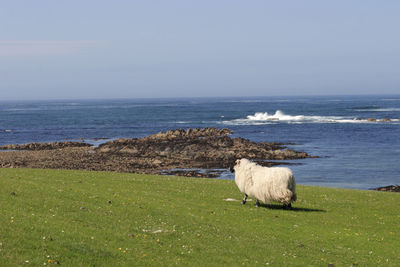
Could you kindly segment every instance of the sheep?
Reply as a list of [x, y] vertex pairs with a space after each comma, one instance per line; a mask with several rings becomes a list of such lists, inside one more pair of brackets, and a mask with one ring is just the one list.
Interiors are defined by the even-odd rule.
[[245, 204], [248, 196], [256, 198], [256, 207], [260, 206], [260, 201], [267, 203], [272, 201], [276, 202], [283, 203], [284, 208], [291, 208], [291, 202], [296, 201], [297, 197], [296, 192], [296, 185], [293, 173], [289, 168], [281, 167], [274, 167], [270, 168], [261, 166], [244, 158], [243, 159], [237, 160], [234, 167], [231, 167], [231, 172], [235, 172], [235, 181], [240, 191], [245, 194], [242, 204]]

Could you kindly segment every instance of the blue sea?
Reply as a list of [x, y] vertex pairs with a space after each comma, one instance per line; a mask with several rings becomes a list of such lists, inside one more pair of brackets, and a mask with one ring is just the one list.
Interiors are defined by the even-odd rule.
[[[0, 101], [0, 145], [73, 140], [83, 139], [96, 145], [107, 140], [96, 140], [105, 137], [111, 139], [141, 137], [170, 129], [183, 128], [208, 127], [229, 128], [234, 132], [233, 137], [241, 137], [256, 141], [291, 143], [290, 148], [321, 157], [308, 159], [290, 161], [294, 165], [288, 166], [293, 170], [298, 184], [346, 188], [367, 189], [394, 184], [400, 184], [400, 95], [384, 95], [380, 96], [271, 97], [239, 98], [135, 99], [93, 100], [11, 101]], [[232, 179], [233, 175], [226, 173], [223, 178]], [[390, 119], [390, 122], [380, 122], [384, 118]], [[377, 122], [369, 121], [368, 118], [376, 118]]]

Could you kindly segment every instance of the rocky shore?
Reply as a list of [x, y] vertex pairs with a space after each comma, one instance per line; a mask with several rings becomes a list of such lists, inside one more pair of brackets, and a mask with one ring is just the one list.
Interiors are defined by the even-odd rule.
[[390, 185], [388, 186], [381, 187], [374, 189], [374, 190], [386, 192], [400, 192], [400, 185]]
[[[229, 136], [233, 133], [228, 129], [205, 128], [201, 129], [181, 129], [162, 132], [142, 138], [120, 139], [106, 142], [97, 147], [84, 142], [68, 142], [32, 143], [21, 145], [8, 145], [0, 146], [0, 168], [39, 168], [87, 170], [127, 172], [136, 173], [171, 175], [214, 178], [218, 177], [238, 159], [243, 158], [252, 159], [262, 165], [270, 167], [279, 164], [291, 165], [291, 159], [315, 158], [307, 153], [287, 149], [286, 144], [279, 143], [255, 142], [239, 137], [233, 138]], [[373, 190], [388, 192], [400, 192], [400, 185], [392, 185], [377, 188]]]
[[59, 149], [75, 147], [91, 147], [91, 145], [83, 142], [53, 142], [51, 143], [32, 143], [20, 145], [16, 144], [0, 146], [0, 150], [31, 150], [29, 151], [36, 150], [48, 150]]
[[270, 166], [277, 163], [268, 162], [268, 160], [287, 160], [313, 157], [304, 152], [299, 152], [287, 149], [283, 143], [258, 143], [238, 137], [230, 138], [232, 132], [228, 129], [205, 128], [201, 129], [181, 129], [162, 132], [142, 138], [120, 139], [107, 142], [95, 148], [89, 144], [82, 142], [33, 143], [22, 145], [12, 145], [0, 146], [0, 150], [7, 150], [0, 153], [0, 167], [7, 168], [27, 167], [36, 168], [76, 169], [143, 173], [152, 174], [170, 174], [199, 177], [218, 177], [218, 171], [209, 171], [201, 172], [200, 169], [225, 169], [230, 167], [236, 159], [245, 158], [256, 160], [261, 164]]

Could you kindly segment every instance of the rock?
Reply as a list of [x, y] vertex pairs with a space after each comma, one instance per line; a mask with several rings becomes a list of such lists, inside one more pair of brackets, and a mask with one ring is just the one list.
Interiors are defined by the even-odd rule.
[[152, 164], [155, 165], [159, 165], [163, 162], [160, 160], [156, 159], [152, 161]]
[[[233, 139], [229, 135], [233, 133], [228, 129], [206, 128], [180, 129], [163, 132], [141, 138], [127, 138], [109, 141], [94, 148], [87, 144], [78, 142], [44, 143], [33, 143], [25, 145], [10, 145], [5, 149], [24, 149], [28, 151], [10, 151], [6, 153], [0, 153], [0, 167], [14, 167], [72, 169], [128, 172], [154, 174], [161, 173], [165, 170], [180, 169], [225, 169], [230, 167], [236, 159], [247, 158], [258, 161], [266, 166], [270, 166], [277, 163], [266, 162], [269, 160], [285, 160], [306, 158], [313, 157], [306, 153], [286, 149], [283, 144], [263, 142], [259, 143], [238, 137]], [[184, 173], [180, 172], [175, 175], [203, 177], [214, 177], [213, 173], [194, 172], [190, 170]]]
[[100, 152], [106, 153], [111, 151], [111, 149], [106, 147], [103, 147], [97, 151]]
[[392, 192], [400, 192], [400, 185], [388, 185], [390, 186], [380, 187], [373, 190], [375, 190], [379, 191]]
[[[110, 139], [106, 137], [96, 137], [92, 139], [95, 141], [104, 140]], [[80, 139], [82, 138], [78, 139], [83, 141], [85, 139]]]
[[367, 121], [371, 122], [375, 122], [378, 121], [374, 118], [368, 118]]
[[[137, 149], [135, 148], [132, 149], [128, 147], [125, 147], [121, 149], [120, 152], [122, 153], [137, 154], [141, 152]], [[110, 148], [109, 152], [111, 150]]]
[[168, 131], [164, 133], [159, 133], [138, 139], [126, 139], [122, 142], [118, 140], [111, 141], [100, 145], [96, 150], [98, 152], [105, 152], [120, 155], [124, 153], [129, 153], [133, 156], [138, 156], [137, 161], [145, 161], [145, 159], [152, 159], [145, 164], [155, 165], [172, 166], [177, 166], [181, 168], [204, 168], [208, 166], [212, 166], [216, 168], [228, 168], [236, 159], [245, 157], [251, 159], [294, 159], [311, 157], [307, 153], [288, 150], [282, 151], [282, 144], [274, 143], [257, 143], [241, 138], [230, 138], [228, 135], [232, 133], [229, 129], [206, 128], [202, 129], [195, 128], [186, 130], [182, 129]]
[[163, 175], [167, 175], [182, 176], [187, 177], [206, 178], [215, 178], [219, 176], [221, 172], [206, 172], [204, 173], [197, 170], [177, 170], [171, 171], [167, 170], [169, 171], [162, 171], [159, 173]]
[[51, 143], [31, 143], [20, 145], [10, 145], [0, 146], [0, 150], [46, 150], [61, 149], [69, 147], [90, 147], [93, 145], [81, 142], [53, 142]]
[[387, 118], [382, 118], [382, 119], [378, 121], [383, 122], [389, 122], [392, 120]]

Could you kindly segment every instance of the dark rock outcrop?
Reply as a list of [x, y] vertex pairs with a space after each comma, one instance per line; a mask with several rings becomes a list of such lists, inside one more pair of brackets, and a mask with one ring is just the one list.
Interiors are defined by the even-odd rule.
[[[245, 158], [256, 160], [268, 166], [274, 165], [267, 160], [286, 160], [313, 157], [306, 153], [290, 150], [280, 143], [258, 143], [238, 137], [233, 139], [229, 136], [232, 132], [228, 129], [205, 128], [201, 129], [173, 130], [148, 136], [143, 138], [121, 139], [107, 142], [94, 149], [88, 144], [77, 142], [70, 142], [41, 144], [13, 145], [3, 146], [2, 149], [24, 151], [9, 151], [0, 153], [0, 167], [7, 167], [11, 168], [18, 167], [97, 170], [156, 174], [165, 173], [169, 170], [178, 169], [222, 169], [230, 167], [236, 159]], [[210, 177], [215, 175], [210, 171], [208, 175], [201, 172], [185, 174], [179, 171], [174, 174], [183, 175], [191, 175], [199, 177], [205, 176]]]
[[89, 147], [93, 145], [81, 142], [53, 142], [51, 143], [31, 143], [20, 145], [17, 144], [0, 146], [0, 150], [44, 150], [61, 149], [69, 147]]
[[391, 192], [400, 192], [400, 185], [388, 185], [390, 186], [381, 187], [374, 189], [378, 191]]
[[165, 133], [160, 133], [139, 139], [122, 139], [108, 142], [103, 144], [96, 148], [96, 152], [100, 153], [133, 157], [140, 159], [152, 159], [152, 165], [177, 166], [180, 168], [227, 168], [234, 163], [235, 160], [241, 158], [271, 160], [297, 159], [310, 157], [307, 153], [284, 149], [284, 145], [277, 143], [257, 143], [241, 138], [232, 138], [228, 136], [232, 132], [228, 129], [205, 128], [205, 129], [172, 130]]

